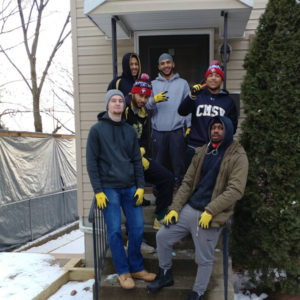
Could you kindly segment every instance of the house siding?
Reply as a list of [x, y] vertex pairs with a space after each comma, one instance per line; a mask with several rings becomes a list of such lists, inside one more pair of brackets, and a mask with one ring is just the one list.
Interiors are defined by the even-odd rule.
[[[76, 149], [78, 188], [78, 212], [79, 216], [87, 217], [93, 196], [92, 190], [87, 173], [85, 156], [87, 136], [90, 128], [96, 121], [97, 113], [104, 109], [104, 101], [107, 87], [112, 78], [112, 54], [111, 40], [107, 40], [100, 30], [83, 12], [83, 0], [70, 0], [71, 4], [72, 31], [74, 82], [75, 114], [76, 140]], [[245, 37], [241, 39], [231, 39], [228, 41], [233, 50], [227, 68], [227, 88], [232, 92], [240, 92], [240, 88], [245, 72], [243, 68], [243, 60], [249, 48], [249, 44], [255, 32], [261, 14], [266, 6], [267, 0], [254, 0], [254, 6], [245, 33]], [[118, 40], [118, 74], [121, 70], [121, 63], [123, 55], [128, 52], [132, 52], [134, 48], [134, 40], [132, 38], [128, 40]], [[219, 45], [223, 42], [219, 37], [217, 30], [215, 31], [215, 58], [220, 60], [219, 53]], [[240, 123], [244, 118], [243, 105], [241, 100], [241, 106]], [[122, 2], [119, 0], [108, 0], [115, 2]]]

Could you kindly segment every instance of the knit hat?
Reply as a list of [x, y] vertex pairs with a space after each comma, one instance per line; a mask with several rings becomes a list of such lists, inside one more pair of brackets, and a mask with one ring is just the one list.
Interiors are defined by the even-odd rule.
[[131, 94], [137, 94], [151, 96], [152, 86], [150, 80], [149, 75], [145, 73], [142, 73], [139, 79], [136, 80], [131, 90]]
[[167, 60], [170, 60], [172, 62], [173, 62], [173, 58], [170, 54], [166, 53], [162, 53], [164, 54], [161, 54], [158, 60], [158, 64], [162, 63], [161, 62], [161, 61], [169, 59]]
[[[125, 105], [125, 101], [123, 93], [119, 90], [115, 89], [110, 89], [112, 90], [108, 90], [106, 94], [105, 103], [106, 110], [108, 110], [108, 104], [112, 96], [116, 95], [120, 95], [122, 98], [123, 100]], [[124, 110], [125, 108], [126, 104], [125, 106], [124, 104]]]
[[209, 74], [216, 73], [220, 75], [223, 81], [224, 79], [224, 74], [222, 68], [217, 60], [213, 60], [208, 68], [208, 69], [205, 74], [205, 80], [206, 80]]

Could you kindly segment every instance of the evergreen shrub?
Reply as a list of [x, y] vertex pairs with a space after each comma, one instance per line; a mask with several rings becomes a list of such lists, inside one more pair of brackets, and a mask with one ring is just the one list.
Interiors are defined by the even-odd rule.
[[242, 86], [242, 93], [241, 97], [245, 108], [246, 118], [242, 125], [241, 141], [247, 153], [249, 161], [249, 173], [245, 196], [237, 204], [233, 222], [231, 250], [234, 265], [247, 268], [258, 285], [271, 290], [293, 294], [300, 294], [300, 187], [300, 72], [300, 0], [269, 0], [265, 11], [260, 20], [255, 37], [251, 45], [250, 50], [245, 59], [244, 66], [246, 73]]

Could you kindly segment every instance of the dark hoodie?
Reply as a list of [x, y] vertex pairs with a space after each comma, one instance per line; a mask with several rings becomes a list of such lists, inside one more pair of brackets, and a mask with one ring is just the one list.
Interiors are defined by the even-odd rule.
[[98, 122], [91, 127], [87, 142], [86, 154], [87, 168], [91, 184], [95, 194], [103, 191], [102, 188], [127, 188], [135, 185], [138, 188], [144, 188], [144, 183], [143, 170], [138, 142], [136, 134], [133, 128], [122, 119], [120, 122], [116, 122], [110, 119], [106, 111], [102, 113], [98, 114]]
[[[107, 89], [107, 90], [116, 89], [122, 91], [125, 97], [131, 92], [131, 89], [136, 79], [140, 77], [141, 73], [141, 67], [140, 60], [138, 55], [134, 53], [128, 53], [123, 56], [122, 63], [122, 68], [123, 70], [122, 75], [115, 78], [111, 81]], [[130, 63], [130, 58], [134, 56], [137, 60], [139, 65], [139, 69], [138, 73], [136, 77], [131, 76]], [[116, 86], [119, 79], [118, 86], [119, 87]]]
[[[226, 117], [214, 117], [209, 124], [209, 128], [208, 133], [210, 141], [207, 147], [206, 155], [201, 169], [200, 180], [196, 189], [192, 196], [190, 198], [188, 202], [192, 207], [199, 210], [204, 211], [204, 209], [211, 200], [212, 194], [216, 181], [224, 154], [227, 148], [232, 144], [233, 138], [233, 126], [231, 120]], [[216, 119], [220, 120], [223, 125], [224, 131], [224, 137], [220, 145], [215, 149], [213, 149], [211, 141], [210, 130]]]
[[185, 116], [192, 113], [191, 127], [191, 131], [188, 137], [189, 141], [188, 144], [193, 147], [199, 147], [209, 142], [209, 136], [207, 130], [209, 123], [212, 117], [219, 116], [225, 116], [232, 120], [233, 126], [233, 133], [235, 133], [237, 128], [238, 120], [238, 116], [236, 106], [233, 100], [229, 95], [229, 93], [225, 90], [220, 90], [218, 94], [211, 94], [208, 88], [204, 88], [198, 95], [196, 99], [191, 99], [189, 95], [182, 101], [178, 109], [178, 113], [183, 116]]

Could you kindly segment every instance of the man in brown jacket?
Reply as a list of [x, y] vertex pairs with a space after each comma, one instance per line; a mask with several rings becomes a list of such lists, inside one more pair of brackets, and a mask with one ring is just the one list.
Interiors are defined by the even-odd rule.
[[245, 151], [239, 143], [233, 140], [233, 125], [230, 119], [218, 116], [213, 118], [209, 126], [210, 142], [202, 147], [197, 148], [189, 168], [175, 197], [168, 213], [164, 219], [165, 225], [158, 232], [156, 238], [159, 263], [159, 272], [155, 280], [147, 285], [148, 292], [154, 292], [166, 286], [173, 285], [172, 266], [172, 249], [174, 244], [188, 234], [192, 235], [195, 247], [195, 260], [198, 266], [197, 273], [193, 288], [188, 298], [190, 300], [202, 300], [210, 278], [214, 256], [214, 250], [223, 226], [233, 213], [236, 201], [242, 198], [246, 184], [248, 171], [248, 159]]

